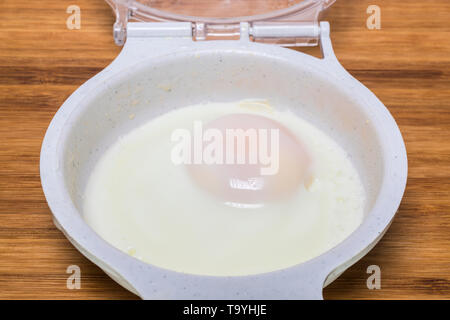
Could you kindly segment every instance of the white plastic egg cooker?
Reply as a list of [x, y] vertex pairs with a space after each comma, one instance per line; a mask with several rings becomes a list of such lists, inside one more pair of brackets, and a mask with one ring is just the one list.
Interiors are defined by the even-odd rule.
[[[375, 95], [347, 72], [336, 59], [331, 45], [329, 24], [320, 20], [321, 15], [335, 0], [249, 1], [234, 0], [196, 1], [107, 0], [115, 12], [114, 37], [117, 44], [125, 46], [118, 57], [105, 69], [85, 83], [66, 100], [55, 115], [46, 133], [41, 150], [40, 167], [42, 186], [56, 225], [77, 249], [121, 285], [144, 299], [322, 299], [322, 289], [363, 256], [380, 240], [390, 224], [401, 201], [407, 179], [407, 160], [405, 146], [398, 127], [386, 108]], [[203, 102], [229, 102], [248, 98], [267, 98], [273, 106], [285, 106], [329, 135], [350, 154], [363, 182], [367, 195], [367, 206], [363, 223], [348, 238], [332, 249], [311, 260], [279, 271], [245, 276], [220, 277], [185, 274], [163, 269], [143, 262], [118, 250], [97, 235], [84, 221], [81, 214], [82, 194], [91, 170], [104, 151], [121, 135], [172, 109]], [[289, 46], [320, 45], [324, 58], [316, 58], [278, 45]], [[130, 113], [136, 116], [130, 120]]]

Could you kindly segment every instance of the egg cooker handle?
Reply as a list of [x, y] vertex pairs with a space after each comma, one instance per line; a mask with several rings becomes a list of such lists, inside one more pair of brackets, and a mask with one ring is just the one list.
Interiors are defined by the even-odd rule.
[[322, 300], [324, 283], [328, 273], [327, 267], [320, 269], [320, 262], [312, 261], [286, 269], [255, 276], [218, 277], [190, 275], [166, 271], [160, 269], [154, 270], [150, 267], [138, 277], [135, 276], [139, 273], [130, 274], [129, 270], [120, 273], [132, 287], [132, 291], [139, 295], [143, 299], [163, 299], [198, 300], [219, 299], [226, 300], [230, 299], [259, 300]]

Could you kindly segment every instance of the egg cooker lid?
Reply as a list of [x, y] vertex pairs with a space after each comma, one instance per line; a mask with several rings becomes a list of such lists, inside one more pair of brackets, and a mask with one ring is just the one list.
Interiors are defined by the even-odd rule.
[[212, 40], [239, 39], [241, 31], [240, 23], [249, 23], [248, 35], [252, 41], [278, 44], [285, 46], [312, 46], [318, 44], [319, 36], [319, 20], [326, 9], [333, 4], [336, 0], [198, 0], [194, 1], [188, 0], [167, 1], [159, 0], [105, 0], [113, 9], [116, 15], [116, 21], [113, 28], [114, 41], [119, 45], [123, 45], [126, 37], [127, 21], [156, 22], [191, 22], [193, 39], [197, 41], [202, 40]]

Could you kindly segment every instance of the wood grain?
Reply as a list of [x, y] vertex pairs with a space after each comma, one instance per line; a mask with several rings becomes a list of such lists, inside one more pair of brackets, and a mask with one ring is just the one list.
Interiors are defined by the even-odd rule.
[[[332, 37], [337, 56], [344, 66], [375, 93], [385, 104], [398, 122], [406, 143], [409, 160], [409, 179], [404, 199], [392, 226], [379, 244], [365, 257], [323, 291], [327, 299], [355, 298], [360, 299], [450, 299], [450, 23], [450, 2], [446, 0], [370, 0], [340, 0], [330, 10], [328, 18], [332, 27]], [[51, 119], [64, 100], [85, 81], [101, 70], [117, 56], [121, 48], [115, 45], [111, 36], [114, 18], [108, 5], [100, 0], [45, 0], [41, 1], [3, 0], [0, 6], [0, 299], [53, 299], [132, 299], [136, 297], [119, 286], [80, 254], [52, 224], [51, 215], [40, 186], [39, 173], [39, 152], [44, 133]], [[368, 290], [366, 286], [366, 268], [374, 263], [382, 269], [382, 290]], [[366, 9], [370, 3], [381, 6], [382, 30], [366, 29]], [[65, 23], [67, 17], [66, 8], [72, 4], [80, 5], [82, 15], [81, 30], [67, 30]], [[82, 289], [69, 291], [66, 286], [68, 265], [80, 265], [82, 274]]]

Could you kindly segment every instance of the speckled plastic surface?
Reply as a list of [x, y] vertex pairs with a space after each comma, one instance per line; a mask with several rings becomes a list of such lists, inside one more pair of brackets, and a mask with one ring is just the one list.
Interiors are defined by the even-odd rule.
[[[124, 287], [145, 299], [321, 299], [323, 288], [364, 255], [376, 244], [390, 225], [402, 198], [407, 178], [407, 161], [404, 143], [396, 123], [384, 105], [365, 87], [342, 68], [335, 57], [331, 46], [328, 23], [320, 23], [320, 41], [324, 57], [320, 59], [277, 46], [253, 43], [247, 40], [194, 42], [191, 37], [153, 38], [130, 35], [120, 55], [104, 70], [84, 84], [69, 97], [56, 114], [47, 131], [41, 150], [41, 178], [43, 189], [57, 226], [78, 250]], [[244, 98], [266, 98], [275, 106], [285, 106], [331, 135], [349, 153], [362, 178], [368, 197], [365, 219], [360, 227], [343, 242], [327, 252], [309, 261], [283, 270], [255, 275], [235, 277], [218, 277], [189, 275], [159, 268], [142, 262], [114, 248], [98, 236], [83, 220], [80, 205], [86, 180], [101, 154], [121, 135], [169, 110], [200, 102], [215, 101], [235, 101]]]

